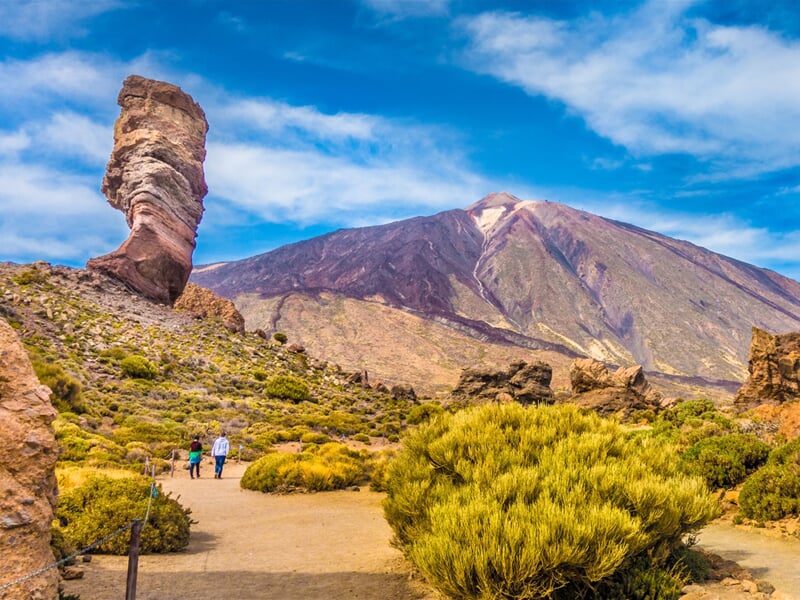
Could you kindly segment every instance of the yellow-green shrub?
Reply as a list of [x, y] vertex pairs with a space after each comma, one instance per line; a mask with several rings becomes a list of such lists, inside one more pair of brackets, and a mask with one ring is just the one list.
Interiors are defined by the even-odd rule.
[[[90, 477], [81, 485], [60, 495], [56, 515], [59, 522], [58, 527], [67, 542], [79, 548], [83, 548], [108, 535], [134, 520], [145, 516], [150, 495], [151, 483], [147, 477], [137, 476], [117, 479], [101, 476]], [[152, 500], [149, 518], [141, 533], [140, 552], [145, 553], [161, 553], [181, 550], [188, 545], [190, 525], [190, 509], [186, 509], [158, 487], [158, 494]], [[113, 538], [99, 547], [96, 551], [101, 553], [124, 554], [128, 551], [129, 535], [122, 534]]]
[[278, 375], [269, 379], [265, 386], [265, 392], [271, 397], [287, 399], [297, 402], [309, 399], [310, 395], [309, 387], [305, 381], [296, 377], [288, 375]]
[[349, 449], [339, 443], [328, 443], [321, 446], [313, 446], [301, 453], [271, 453], [257, 460], [248, 467], [240, 482], [242, 488], [265, 492], [320, 491], [339, 489], [359, 483], [364, 477], [365, 469], [365, 458], [358, 452]]
[[154, 364], [144, 357], [137, 355], [132, 355], [124, 358], [119, 363], [123, 376], [131, 378], [151, 380], [157, 376], [158, 370]]
[[570, 406], [527, 408], [512, 404], [482, 406], [452, 415], [442, 415], [421, 426], [405, 439], [403, 449], [389, 467], [385, 514], [406, 554], [438, 590], [453, 598], [578, 598], [592, 590], [617, 585], [637, 559], [648, 558], [649, 568], [656, 569], [681, 542], [683, 534], [698, 529], [714, 516], [717, 509], [702, 479], [681, 473], [674, 448], [654, 438], [627, 437], [618, 425]]
[[707, 438], [694, 443], [683, 455], [683, 460], [690, 472], [705, 478], [708, 485], [713, 488], [732, 487], [744, 481], [746, 477], [765, 463], [770, 451], [770, 447], [753, 435], [738, 433]]
[[86, 409], [82, 396], [82, 387], [79, 381], [65, 372], [60, 365], [43, 359], [34, 357], [32, 364], [39, 381], [51, 389], [51, 400], [55, 408], [60, 412], [84, 413]]
[[767, 460], [767, 464], [747, 479], [739, 496], [739, 504], [743, 516], [761, 521], [776, 520], [786, 517], [800, 515], [800, 437], [795, 439], [771, 451]]

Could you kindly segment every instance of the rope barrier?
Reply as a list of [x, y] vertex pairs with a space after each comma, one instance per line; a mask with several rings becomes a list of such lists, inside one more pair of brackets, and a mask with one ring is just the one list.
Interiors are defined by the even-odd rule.
[[[6, 584], [0, 585], [0, 592], [35, 578], [54, 568], [58, 567], [70, 561], [83, 554], [87, 553], [131, 528], [134, 522], [130, 522], [110, 534], [82, 549], [70, 555], [40, 569]], [[142, 528], [146, 525], [149, 517], [152, 501], [157, 495], [155, 476], [155, 465], [152, 468], [152, 480], [149, 492], [148, 503], [143, 523]]]
[[131, 528], [132, 523], [128, 523], [114, 532], [78, 551], [58, 561], [9, 583], [0, 586], [0, 591], [4, 590], [34, 578], [50, 570], [68, 562], [80, 555], [88, 552], [108, 541]]

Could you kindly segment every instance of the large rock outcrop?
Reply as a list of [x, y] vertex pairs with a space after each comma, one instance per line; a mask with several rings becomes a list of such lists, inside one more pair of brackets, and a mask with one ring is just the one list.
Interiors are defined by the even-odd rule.
[[202, 318], [218, 318], [222, 320], [224, 326], [232, 332], [245, 333], [245, 320], [236, 308], [232, 301], [219, 297], [210, 290], [192, 283], [187, 283], [183, 292], [174, 303], [174, 308], [192, 313]]
[[[49, 546], [51, 525], [55, 508], [57, 491], [54, 468], [58, 455], [58, 450], [51, 424], [56, 413], [49, 399], [50, 390], [38, 381], [26, 352], [13, 330], [4, 320], [0, 318], [0, 448], [0, 566], [0, 584], [8, 583], [53, 563], [54, 558]], [[58, 570], [51, 569], [39, 576], [11, 587], [0, 594], [3, 599], [49, 600], [57, 597]]]
[[625, 368], [621, 367], [613, 373], [609, 372], [605, 364], [593, 359], [576, 359], [570, 368], [570, 377], [573, 395], [568, 401], [590, 409], [602, 415], [621, 414], [626, 416], [636, 410], [656, 410], [660, 407], [661, 395], [652, 389], [646, 379], [641, 366], [637, 366]]
[[111, 205], [124, 212], [131, 232], [128, 238], [115, 252], [88, 261], [87, 268], [107, 274], [122, 281], [151, 300], [171, 304], [182, 292], [190, 275], [197, 228], [204, 210], [202, 200], [207, 192], [203, 169], [205, 154], [205, 139], [208, 128], [204, 113], [200, 106], [177, 86], [133, 75], [126, 79], [118, 97], [121, 113], [115, 125], [114, 137], [115, 143], [101, 188]]
[[749, 377], [736, 396], [734, 405], [743, 410], [763, 404], [777, 405], [789, 400], [800, 398], [800, 333], [791, 333], [775, 335], [753, 326], [748, 367]]
[[515, 401], [525, 404], [552, 404], [554, 400], [552, 391], [549, 386], [552, 378], [552, 370], [550, 366], [541, 362], [528, 363], [520, 360], [511, 363], [506, 371], [496, 371], [487, 369], [467, 368], [463, 370], [459, 381], [451, 394], [453, 400], [473, 403]]

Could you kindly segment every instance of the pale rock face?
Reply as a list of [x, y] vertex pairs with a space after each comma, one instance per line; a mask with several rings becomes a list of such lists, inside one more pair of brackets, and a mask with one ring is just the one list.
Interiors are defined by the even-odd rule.
[[127, 240], [113, 253], [89, 260], [87, 269], [103, 272], [120, 280], [151, 300], [171, 304], [182, 292], [191, 271], [196, 232], [204, 210], [202, 200], [207, 192], [203, 169], [205, 154], [205, 139], [208, 128], [203, 109], [177, 86], [133, 75], [125, 80], [117, 102], [123, 108], [115, 125], [115, 143], [103, 182], [102, 190], [111, 205], [124, 212], [131, 232]]
[[[50, 548], [50, 531], [56, 503], [57, 491], [54, 468], [58, 455], [58, 449], [51, 423], [56, 413], [49, 399], [50, 390], [38, 381], [26, 352], [13, 329], [0, 318], [0, 448], [0, 549], [0, 570], [2, 583], [13, 581], [53, 563], [54, 558]], [[42, 575], [9, 588], [1, 594], [3, 599], [48, 600], [57, 597], [58, 569], [51, 569]]]

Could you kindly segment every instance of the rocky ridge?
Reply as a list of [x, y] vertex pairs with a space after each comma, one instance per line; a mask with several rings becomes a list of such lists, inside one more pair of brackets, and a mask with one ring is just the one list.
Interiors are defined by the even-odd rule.
[[114, 129], [114, 146], [101, 187], [110, 205], [122, 211], [131, 230], [130, 235], [115, 252], [89, 260], [86, 268], [115, 277], [146, 297], [157, 302], [171, 304], [181, 293], [190, 275], [197, 228], [204, 211], [202, 201], [207, 192], [203, 169], [205, 154], [205, 138], [208, 128], [204, 113], [198, 104], [178, 87], [171, 84], [131, 75], [124, 82], [118, 98], [121, 112]]
[[[0, 571], [3, 575], [0, 583], [5, 583], [30, 574], [54, 563], [54, 558], [50, 546], [50, 531], [56, 504], [57, 490], [54, 469], [59, 452], [51, 423], [57, 414], [50, 401], [50, 390], [37, 379], [27, 353], [16, 334], [4, 319], [0, 317], [0, 440], [3, 450], [0, 454], [0, 549]], [[48, 600], [57, 597], [58, 570], [51, 569], [42, 574], [0, 593], [0, 597], [9, 599]]]

